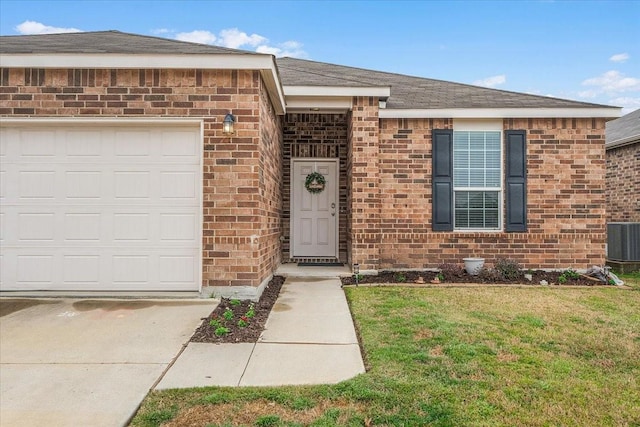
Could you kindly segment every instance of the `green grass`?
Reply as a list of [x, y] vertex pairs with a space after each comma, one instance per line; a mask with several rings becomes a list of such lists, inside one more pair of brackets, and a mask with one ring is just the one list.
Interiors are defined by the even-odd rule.
[[369, 372], [337, 385], [269, 388], [205, 388], [151, 392], [131, 424], [138, 426], [181, 425], [238, 426], [515, 426], [640, 426], [640, 287], [637, 275], [632, 290], [609, 287], [579, 288], [422, 288], [348, 288], [346, 292], [363, 344]]

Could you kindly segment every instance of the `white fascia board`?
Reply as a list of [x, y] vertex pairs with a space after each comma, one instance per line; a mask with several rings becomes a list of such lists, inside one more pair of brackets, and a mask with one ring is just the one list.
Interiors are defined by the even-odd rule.
[[312, 96], [325, 97], [347, 97], [360, 96], [385, 97], [389, 97], [392, 89], [388, 86], [349, 87], [345, 86], [284, 86], [284, 91], [286, 96], [299, 96], [308, 97]]
[[606, 143], [605, 147], [606, 147], [607, 150], [633, 144], [636, 143], [640, 143], [640, 134], [636, 134], [629, 137], [610, 142]]
[[616, 118], [621, 116], [621, 108], [615, 107], [588, 107], [584, 108], [496, 108], [424, 109], [390, 109], [388, 108], [379, 110], [379, 118], [383, 119], [388, 118], [502, 118]]
[[352, 108], [352, 97], [294, 97], [286, 96], [287, 109], [312, 109], [316, 108], [323, 109], [333, 109], [348, 110]]
[[1, 54], [0, 58], [0, 68], [53, 68], [57, 69], [74, 68], [123, 69], [141, 68], [174, 69], [210, 69], [233, 70], [259, 70], [265, 82], [267, 90], [272, 98], [277, 114], [284, 114], [285, 108], [284, 92], [279, 77], [275, 63], [274, 56], [269, 54], [193, 54], [173, 55], [151, 54]]
[[195, 68], [210, 69], [249, 69], [256, 70], [273, 68], [273, 55], [261, 54], [188, 54], [177, 55], [149, 54], [105, 54], [6, 54], [0, 55], [0, 66], [4, 68], [93, 68], [116, 69], [146, 68], [177, 69], [191, 69]]
[[159, 117], [155, 118], [145, 117], [14, 117], [2, 117], [0, 120], [0, 127], [27, 125], [44, 125], [48, 126], [59, 125], [111, 125], [115, 124], [120, 125], [128, 125], [133, 126], [137, 125], [172, 126], [177, 126], [182, 125], [187, 126], [200, 125], [205, 120], [191, 117]]

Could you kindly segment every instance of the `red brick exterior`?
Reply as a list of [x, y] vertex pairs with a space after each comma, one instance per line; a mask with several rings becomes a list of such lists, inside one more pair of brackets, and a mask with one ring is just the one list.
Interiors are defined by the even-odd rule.
[[[261, 286], [288, 255], [290, 172], [291, 157], [336, 157], [340, 159], [340, 206], [346, 208], [340, 214], [340, 260], [360, 264], [361, 270], [432, 268], [446, 262], [460, 263], [464, 256], [484, 256], [490, 265], [498, 258], [512, 258], [531, 268], [581, 268], [604, 263], [605, 229], [605, 178], [604, 119], [504, 119], [502, 129], [527, 130], [528, 202], [528, 231], [524, 233], [432, 232], [431, 226], [432, 129], [452, 129], [453, 119], [380, 119], [377, 98], [355, 97], [349, 114], [289, 114], [283, 119], [277, 116], [258, 71], [202, 70], [1, 69], [0, 74], [0, 114], [4, 117], [149, 117], [198, 118], [204, 122], [203, 161], [203, 286]], [[629, 182], [640, 177], [638, 144], [625, 150], [635, 150], [630, 163], [618, 162], [616, 170], [610, 161], [609, 177]], [[235, 137], [222, 136], [222, 119], [229, 110], [237, 117]], [[613, 210], [630, 210], [612, 195], [609, 219], [615, 218]], [[639, 220], [640, 210], [638, 206], [622, 219]], [[612, 152], [609, 159], [617, 158], [617, 152]]]
[[[258, 71], [208, 70], [124, 69], [120, 70], [84, 69], [1, 69], [0, 74], [0, 115], [7, 117], [133, 117], [144, 118], [165, 117], [202, 119], [204, 123], [203, 192], [203, 285], [216, 286], [242, 285], [256, 287], [268, 278], [279, 261], [281, 252], [279, 238], [281, 206], [280, 170], [282, 137], [280, 120], [271, 106]], [[236, 135], [230, 138], [222, 134], [222, 119], [229, 110], [236, 116]]]
[[[527, 131], [528, 203], [528, 233], [431, 232], [431, 129], [452, 128], [452, 121], [444, 119], [381, 119], [378, 170], [367, 162], [370, 172], [367, 177], [378, 176], [379, 182], [381, 207], [379, 232], [370, 237], [370, 241], [377, 241], [381, 256], [377, 269], [404, 268], [430, 268], [446, 262], [461, 264], [463, 256], [483, 256], [490, 265], [498, 258], [513, 258], [530, 268], [581, 268], [604, 263], [605, 225], [604, 177], [605, 173], [604, 148], [604, 119], [504, 119], [504, 129], [523, 129]], [[367, 152], [361, 164], [367, 159], [377, 157], [374, 153]], [[375, 206], [375, 200], [370, 200], [370, 205]], [[354, 220], [353, 228], [359, 226]]]
[[606, 153], [606, 163], [607, 167], [606, 178], [607, 214], [607, 222], [640, 222], [640, 141], [633, 144], [610, 149]]

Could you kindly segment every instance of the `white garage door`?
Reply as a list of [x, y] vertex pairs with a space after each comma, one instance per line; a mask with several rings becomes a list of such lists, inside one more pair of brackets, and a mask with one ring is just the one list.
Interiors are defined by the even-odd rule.
[[47, 124], [11, 125], [4, 123], [0, 129], [0, 228], [1, 290], [185, 291], [199, 289], [201, 220], [200, 209], [201, 185], [200, 146], [200, 129], [197, 125], [101, 125], [91, 124], [57, 125]]

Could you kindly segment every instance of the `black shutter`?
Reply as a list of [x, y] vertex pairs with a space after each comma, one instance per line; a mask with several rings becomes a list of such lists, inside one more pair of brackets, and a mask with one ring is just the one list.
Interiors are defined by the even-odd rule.
[[523, 130], [511, 130], [505, 131], [506, 147], [506, 174], [505, 178], [506, 192], [506, 219], [505, 230], [508, 232], [522, 232], [527, 231], [527, 214], [526, 209], [527, 205], [526, 194], [526, 132]]
[[432, 183], [433, 187], [432, 198], [432, 231], [453, 231], [453, 130], [432, 130]]

